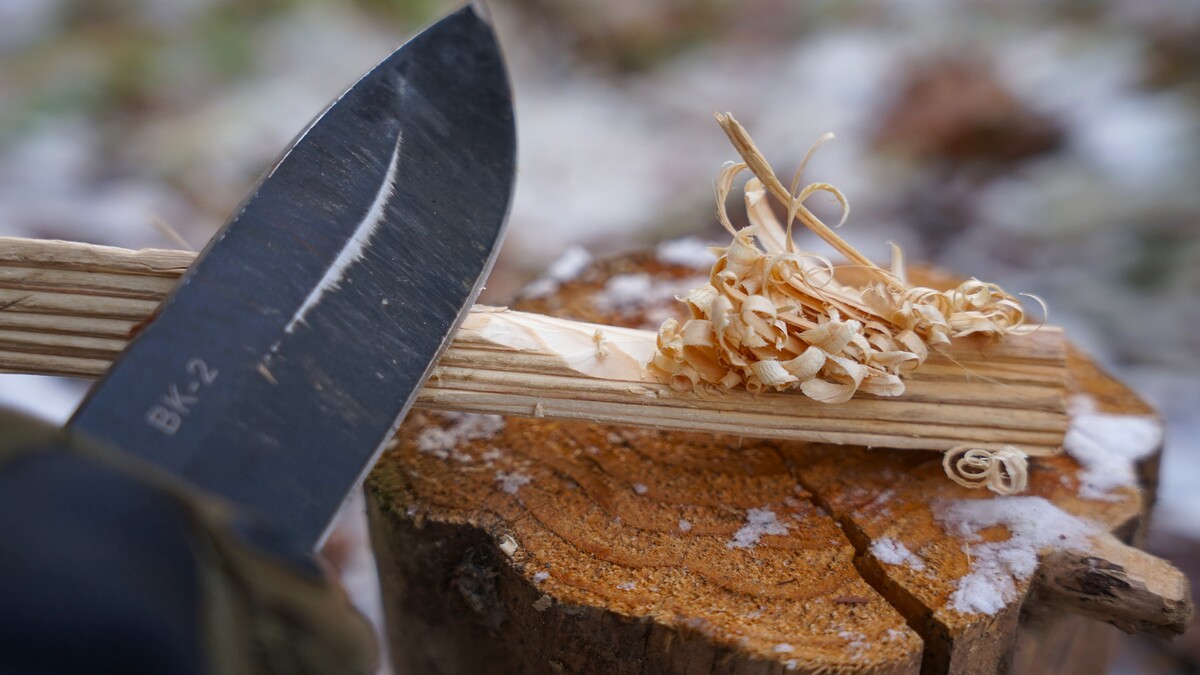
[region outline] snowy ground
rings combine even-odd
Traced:
[[[1200,5],[1186,0],[1123,0],[1087,9],[1065,1],[1016,6],[989,0],[779,4],[768,0],[691,4],[676,0],[510,0],[492,3],[512,70],[518,109],[521,169],[510,234],[488,292],[501,300],[573,245],[601,254],[687,233],[715,234],[710,185],[721,162],[734,157],[710,116],[715,109],[735,112],[783,174],[821,132],[836,131],[840,140],[822,149],[809,175],[841,187],[854,208],[842,234],[870,255],[884,256],[887,240],[903,244],[913,260],[927,260],[1043,297],[1074,339],[1158,406],[1168,422],[1168,444],[1157,516],[1158,538],[1177,555],[1195,556],[1200,532],[1200,256]],[[351,4],[314,2],[238,3],[231,0],[149,0],[139,3],[70,3],[63,0],[0,0],[0,233],[137,246],[171,246],[154,223],[165,220],[198,248],[219,225],[253,179],[323,103],[417,26],[450,6],[436,0]],[[84,386],[38,377],[0,377],[0,402],[64,420]]]

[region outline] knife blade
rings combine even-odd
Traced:
[[[468,5],[430,26],[377,65],[324,111],[291,145],[200,255],[148,325],[89,393],[67,426],[161,466],[244,507],[267,514],[306,543],[317,547],[345,496],[372,465],[480,289],[502,237],[514,180],[515,133],[508,78],[491,24],[480,8]]]

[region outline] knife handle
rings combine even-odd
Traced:
[[[289,544],[288,537],[140,462],[30,418],[0,411],[0,539],[5,547],[0,559],[0,672],[53,673],[99,672],[204,674],[209,673],[276,672],[276,664],[305,664],[300,672],[368,673],[375,659],[374,641],[366,621],[350,607],[340,589],[321,572],[312,556]]]

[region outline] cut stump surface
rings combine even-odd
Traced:
[[[1123,454],[1116,478],[1096,473],[1103,458],[1059,456],[1035,459],[1028,493],[1011,499],[961,488],[944,477],[940,455],[654,431],[584,423],[423,412],[410,415],[368,481],[368,498],[394,662],[399,673],[966,673],[1019,671],[1093,672],[1103,667],[1110,631],[1081,614],[1133,629],[1172,633],[1190,614],[1185,583],[1175,570],[1123,544],[1138,534],[1151,494],[1162,429],[1146,405],[1078,354],[1071,355],[1073,384],[1080,419],[1134,419],[1130,443],[1152,444]],[[651,275],[657,287],[678,289],[704,273],[642,255],[600,262],[547,297],[523,302],[520,309],[603,323],[650,327],[677,310],[671,293],[630,297],[614,292],[629,275]],[[971,507],[1007,499],[1005,506],[976,513]],[[1065,528],[1060,542],[1041,536],[1054,527]]]

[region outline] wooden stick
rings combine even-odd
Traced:
[[[155,249],[132,250],[121,248],[66,241],[0,237],[0,257],[6,266],[36,269],[41,268],[52,270],[78,270],[88,272],[110,272],[163,277],[174,279],[179,277],[190,265],[196,256],[195,252]]]
[[[959,340],[947,354],[935,354],[906,380],[906,394],[891,399],[861,395],[845,403],[828,406],[793,392],[752,394],[743,390],[698,394],[677,392],[662,383],[647,380],[642,368],[656,348],[654,332],[562,320],[531,314],[476,307],[417,398],[419,408],[599,421],[669,429],[884,447],[943,450],[962,445],[994,449],[1011,444],[1033,456],[1057,453],[1068,423],[1064,402],[1065,348],[1061,331],[1049,327],[1026,336],[1011,336],[991,345],[975,340]],[[196,254],[178,251],[133,251],[74,243],[0,238],[0,371],[98,377],[152,313]]]

